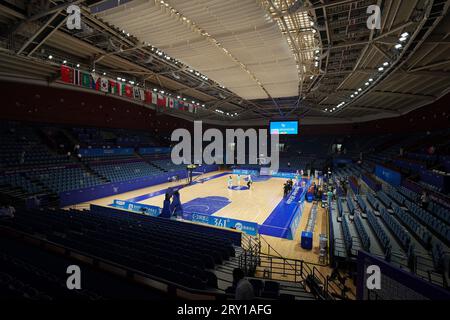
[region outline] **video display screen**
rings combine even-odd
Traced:
[[[294,135],[298,134],[298,121],[273,121],[271,122],[270,123],[270,133],[274,135]]]

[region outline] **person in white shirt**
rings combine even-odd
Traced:
[[[228,181],[227,179],[228,188],[231,189],[232,189],[233,184],[233,180],[232,176],[229,176]]]
[[[246,279],[245,280],[245,275],[243,271],[239,268],[235,268],[233,271],[233,283],[235,286],[235,299],[238,300],[251,300],[255,298],[254,290],[253,287],[250,282]]]

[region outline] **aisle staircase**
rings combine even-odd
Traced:
[[[256,291],[264,291],[264,285],[268,282],[274,282],[279,283],[278,298],[290,300],[315,300],[314,294],[308,292],[303,284],[294,282],[277,280],[273,281],[269,278],[259,277],[246,277],[250,282],[258,285],[254,286],[261,289]],[[230,260],[225,262],[221,265],[217,266],[213,271],[216,275],[218,279],[218,289],[225,292],[233,283],[233,270],[240,267],[240,257],[244,254],[245,250],[240,247],[235,247],[236,257],[230,258]],[[261,292],[257,292],[257,294],[261,295]]]
[[[274,298],[268,292],[264,292],[265,286],[273,288],[277,287],[277,299],[298,300],[338,300],[349,299],[349,296],[344,292],[348,292],[348,288],[344,287],[325,276],[319,271],[318,267],[325,267],[322,265],[315,264],[300,260],[290,259],[282,257],[261,235],[253,237],[243,234],[242,239],[242,247],[236,248],[236,255],[212,271],[217,275],[219,290],[225,290],[232,285],[233,279],[232,273],[235,268],[239,268],[243,270],[249,280],[255,288],[261,287],[262,298],[267,297]],[[268,246],[269,255],[261,252],[262,243]]]

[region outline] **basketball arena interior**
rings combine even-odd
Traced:
[[[288,301],[298,304],[316,301],[450,300],[450,0],[211,0],[7,0],[0,3],[0,300],[40,301],[203,300],[236,303],[241,300],[257,301],[261,306]]]

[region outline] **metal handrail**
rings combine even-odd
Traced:
[[[294,278],[293,282],[305,284],[307,278],[310,276],[318,280],[323,287],[324,295],[330,299],[334,299],[334,297],[339,295],[339,289],[329,283],[328,277],[326,277],[316,268],[321,265],[316,264],[304,261],[305,260],[290,259],[282,257],[278,257],[264,254],[260,254],[260,262],[259,266],[268,268],[267,272],[270,279],[273,279],[274,275],[279,275],[282,277],[290,276]],[[291,268],[286,268],[286,265],[293,267]],[[285,280],[289,282],[293,280]],[[264,269],[264,276],[266,274]]]
[[[248,274],[256,272],[257,267],[264,268],[263,273],[263,278],[268,272],[268,276],[271,280],[274,275],[284,277],[290,276],[293,277],[293,282],[305,285],[307,277],[311,276],[319,282],[324,294],[325,298],[334,300],[336,296],[340,296],[339,288],[335,288],[334,284],[330,283],[329,279],[320,272],[317,267],[323,265],[296,259],[285,258],[275,249],[268,242],[264,237],[260,235],[255,238],[247,235],[243,233],[243,243],[242,247],[244,251],[239,257],[239,266]],[[263,241],[268,247],[267,254],[261,252],[262,244]],[[275,255],[271,255],[272,251]]]

